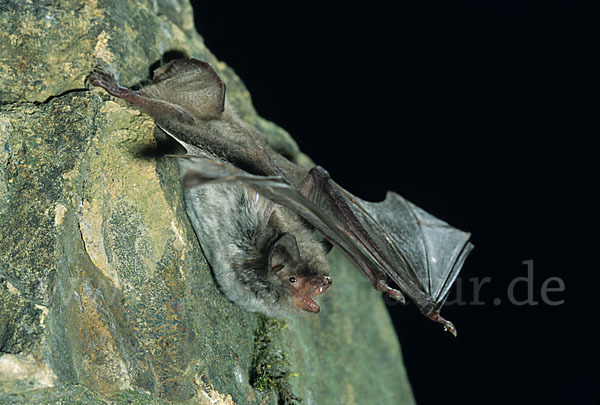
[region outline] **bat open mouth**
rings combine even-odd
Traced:
[[[316,313],[320,312],[320,307],[316,301],[312,298],[320,295],[324,293],[329,287],[332,283],[332,279],[329,277],[324,277],[324,284],[320,285],[313,290],[306,296],[299,297],[299,299],[296,304],[299,308],[305,311],[312,313]]]
[[[328,289],[331,284],[330,282],[329,284],[322,286],[317,287],[310,295],[311,296],[317,296],[322,294]]]

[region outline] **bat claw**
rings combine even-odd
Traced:
[[[131,91],[119,85],[113,73],[110,72],[101,67],[97,67],[86,77],[86,84],[90,84],[93,86],[100,87],[106,90],[110,94],[114,96],[127,99],[127,97],[131,92]]]
[[[376,289],[383,292],[387,293],[390,297],[399,302],[404,305],[406,301],[402,293],[398,290],[391,287],[383,280],[379,280],[376,286]]]
[[[455,337],[457,337],[457,331],[453,323],[445,319],[444,319],[437,311],[432,314],[429,318],[434,321],[440,323],[444,326],[444,331],[446,331],[453,335]]]

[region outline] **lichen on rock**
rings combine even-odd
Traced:
[[[190,3],[183,0],[105,2],[96,0],[35,2],[12,0],[0,4],[0,130],[0,403],[275,403],[282,390],[263,392],[252,386],[253,361],[260,353],[255,334],[264,319],[230,303],[218,289],[184,209],[177,165],[165,155],[171,145],[156,133],[151,118],[101,91],[85,89],[84,78],[97,63],[116,71],[124,85],[133,85],[147,79],[149,68],[171,51],[209,61],[227,82],[229,99],[244,120],[262,130],[276,150],[299,163],[310,164],[287,132],[257,115],[241,79],[207,50],[192,24]],[[286,328],[269,329],[267,342],[272,342],[297,376],[284,381],[290,396],[309,403],[381,403],[413,403],[394,332],[378,292],[336,252],[331,258],[336,284],[323,299],[321,315],[288,320]]]

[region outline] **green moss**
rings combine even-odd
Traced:
[[[290,391],[289,378],[298,376],[298,374],[290,371],[290,363],[288,359],[288,355],[275,343],[276,337],[286,325],[285,321],[281,321],[276,319],[260,316],[254,339],[255,346],[250,381],[251,385],[258,391],[263,392],[275,392],[278,396],[279,400],[279,404],[296,404],[302,401]]]
[[[166,402],[154,396],[144,392],[140,392],[132,390],[124,390],[119,396],[115,404],[140,405],[156,405],[165,404]]]

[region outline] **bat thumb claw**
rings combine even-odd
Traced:
[[[446,331],[452,334],[455,338],[457,337],[457,333],[456,329],[452,323],[448,321],[447,320],[447,324],[444,325],[444,331]]]
[[[434,321],[442,324],[444,328],[444,331],[446,331],[453,335],[455,337],[457,337],[457,331],[453,323],[445,319],[436,311],[429,318]]]

